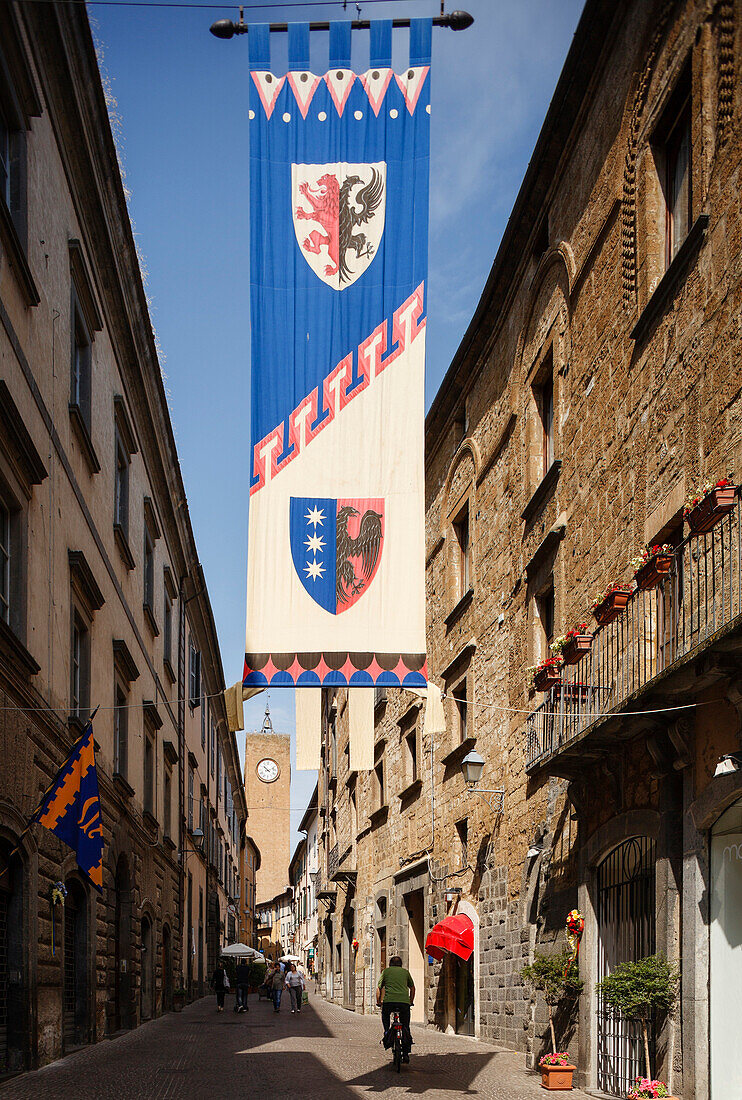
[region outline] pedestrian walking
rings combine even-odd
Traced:
[[[285,984],[285,976],[279,965],[274,971],[271,981],[272,994],[275,1013],[279,1012],[280,1008],[282,994]]]
[[[223,965],[220,961],[214,971],[211,982],[212,987],[215,991],[217,1000],[217,1011],[222,1013],[224,1006],[224,1001],[226,992],[229,987],[229,980]]]
[[[292,964],[285,975],[285,983],[289,991],[292,1013],[300,1012],[304,987],[304,981],[302,975],[298,972],[295,964]]]
[[[244,1012],[248,1011],[248,996],[250,973],[249,967],[244,960],[240,960],[237,965],[236,970],[236,997],[235,1012]]]

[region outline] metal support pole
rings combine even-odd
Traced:
[[[433,26],[446,28],[456,31],[461,31],[469,28],[474,22],[473,16],[466,11],[457,11],[433,17],[432,22]],[[228,19],[218,20],[211,25],[210,31],[216,38],[229,39],[236,35],[247,34],[249,30],[249,24],[244,22],[242,8],[240,8],[240,21],[236,23]],[[329,21],[314,21],[309,24],[310,31],[328,31],[331,25]],[[371,24],[369,20],[353,20],[349,23],[353,30],[368,30]],[[392,25],[394,29],[409,28],[410,24],[410,19],[401,18],[392,20]],[[276,33],[284,33],[288,31],[288,23],[271,23],[270,31]]]

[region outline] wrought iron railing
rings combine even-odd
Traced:
[[[596,630],[590,652],[575,664],[563,668],[561,684],[547,692],[541,705],[528,716],[526,726],[528,768],[571,742],[602,717],[620,707],[631,695],[650,685],[653,680],[742,615],[742,521],[739,496],[732,511],[707,534],[687,536],[674,552],[670,572],[656,589],[634,592],[625,611],[616,620]]]
[[[328,879],[332,880],[337,872],[339,860],[338,857],[338,846],[336,843],[330,850],[328,854],[328,864],[327,869]]]

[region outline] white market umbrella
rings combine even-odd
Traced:
[[[221,952],[221,956],[232,957],[254,958],[263,960],[264,956],[259,952],[253,948],[242,943],[235,943],[223,948]]]
[[[292,954],[287,954],[279,958],[279,961],[286,962],[300,962],[300,957],[296,955]]]

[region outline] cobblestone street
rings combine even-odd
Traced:
[[[538,1076],[525,1072],[523,1055],[458,1037],[413,1027],[414,1046],[410,1065],[398,1077],[379,1041],[380,1019],[355,1015],[312,996],[299,1017],[284,1007],[277,1017],[268,1003],[251,996],[249,1014],[234,1015],[229,998],[223,1014],[217,1014],[212,997],[199,1001],[179,1014],[170,1014],[115,1039],[86,1048],[40,1070],[9,1082],[0,1092],[0,1097],[20,1100],[162,1100],[241,1097],[308,1097],[341,1098],[380,1096],[391,1098],[424,1095],[432,1100],[466,1096],[500,1100],[532,1100],[543,1095]],[[571,1096],[584,1100],[585,1094],[575,1089]]]

